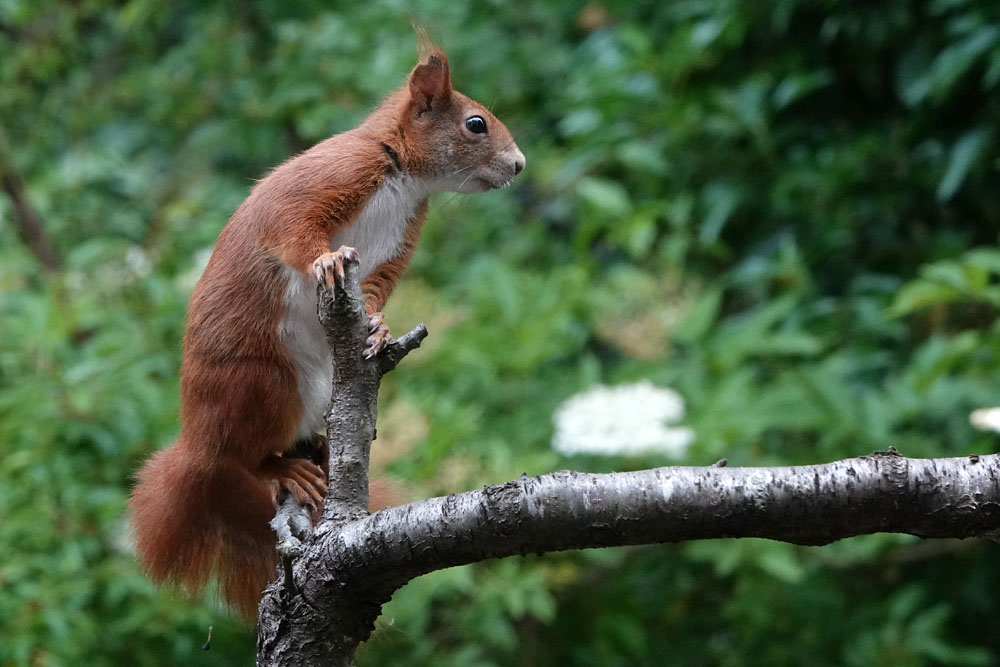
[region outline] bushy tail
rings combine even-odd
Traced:
[[[236,465],[224,466],[195,464],[179,443],[151,457],[140,471],[130,502],[130,512],[136,540],[137,556],[153,581],[181,584],[190,594],[202,587],[214,572],[217,576],[222,597],[242,616],[253,620],[263,590],[276,573],[275,537],[268,524],[274,510],[267,485],[245,469]]]

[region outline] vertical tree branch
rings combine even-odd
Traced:
[[[266,590],[258,614],[258,665],[318,666],[351,666],[357,645],[369,636],[383,601],[374,601],[359,586],[357,565],[340,558],[330,558],[330,552],[343,548],[338,536],[344,527],[368,516],[369,453],[375,430],[377,394],[382,376],[395,368],[396,364],[428,334],[422,324],[395,342],[391,341],[374,359],[365,359],[361,353],[368,334],[368,319],[361,291],[358,261],[344,261],[345,283],[329,292],[322,284],[318,289],[318,312],[334,360],[331,404],[326,416],[330,454],[329,487],[320,519],[312,536],[301,545],[294,526],[302,511],[294,501],[286,501],[272,525],[281,537],[280,552],[284,574]]]
[[[363,357],[362,348],[368,332],[366,310],[361,292],[359,271],[345,267],[345,288],[335,287],[332,293],[320,284],[318,291],[318,315],[327,335],[327,341],[334,359],[331,405],[326,416],[328,441],[330,454],[329,490],[323,510],[322,525],[334,525],[366,515],[369,501],[368,490],[370,445],[375,436],[375,425],[377,414],[377,392],[381,377],[376,363]]]
[[[0,125],[0,184],[11,200],[13,211],[13,219],[19,236],[28,246],[44,268],[54,271],[61,269],[61,262],[45,230],[40,217],[28,200],[23,180],[13,163],[4,129]]]

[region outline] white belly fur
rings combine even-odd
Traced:
[[[317,317],[316,283],[314,277],[300,274],[290,267],[285,267],[287,282],[284,298],[285,312],[278,326],[278,336],[287,349],[296,369],[298,388],[303,410],[296,437],[304,437],[325,429],[324,414],[331,398],[332,361],[322,328]],[[370,199],[354,224],[331,236],[331,250],[344,245],[354,247],[359,253],[362,279],[383,263],[398,255],[406,228],[418,206],[428,193],[425,185],[419,180],[404,174],[389,177]]]

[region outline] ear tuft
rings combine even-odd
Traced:
[[[432,53],[441,51],[441,49],[434,41],[431,37],[429,31],[422,25],[412,19],[411,24],[417,37],[418,56],[419,62],[424,62]]]

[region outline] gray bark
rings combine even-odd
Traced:
[[[908,459],[894,450],[821,465],[770,468],[674,467],[615,474],[588,474],[566,471],[519,479],[471,492],[430,499],[367,514],[368,453],[374,430],[378,382],[427,333],[419,327],[369,362],[360,357],[367,324],[354,265],[348,265],[347,293],[338,290],[334,302],[321,290],[321,319],[327,329],[335,361],[333,401],[328,421],[331,451],[330,486],[322,517],[313,534],[287,528],[304,516],[293,502],[285,505],[275,520],[282,532],[284,575],[267,589],[260,607],[258,630],[258,665],[351,665],[357,645],[369,637],[381,608],[394,591],[416,576],[447,567],[512,555],[594,547],[656,543],[711,538],[762,537],[805,545],[820,545],[851,536],[881,532],[907,533],[924,537],[996,537],[1000,528],[1000,455],[939,459]]]

